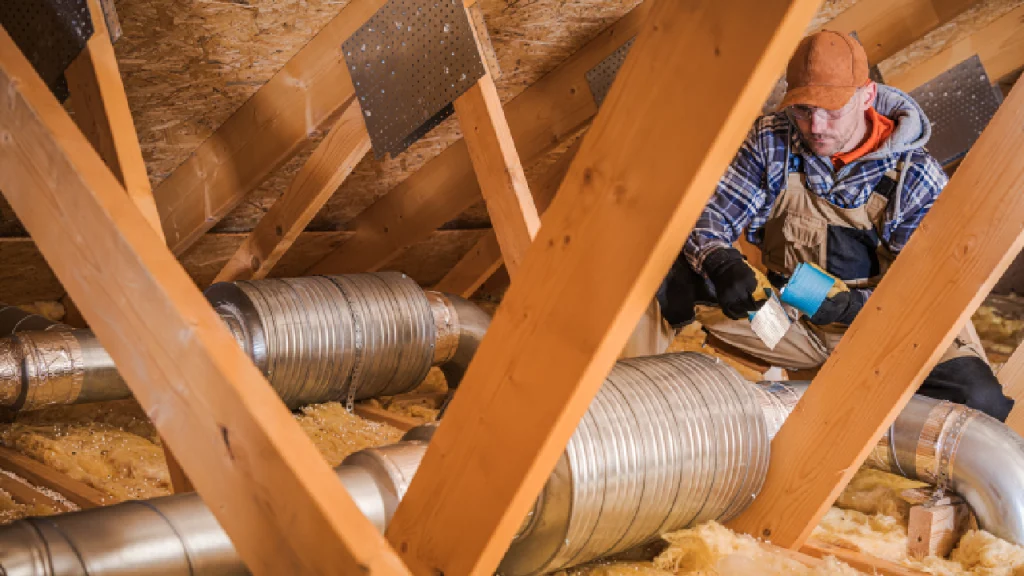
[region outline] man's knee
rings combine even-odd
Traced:
[[[1015,402],[1004,395],[1000,384],[989,366],[980,358],[973,356],[965,356],[943,362],[936,366],[926,379],[919,390],[920,394],[931,397],[950,401],[962,404],[985,413],[1001,421],[1005,421]]]

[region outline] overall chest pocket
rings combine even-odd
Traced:
[[[764,253],[764,263],[770,270],[789,276],[799,263],[805,262],[824,265],[824,249],[826,244],[827,226],[826,220],[820,216],[805,214],[784,213],[770,219],[765,225],[763,245]]]

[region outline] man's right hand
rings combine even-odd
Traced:
[[[749,313],[757,311],[767,301],[765,289],[771,289],[771,285],[763,275],[749,264],[738,250],[731,248],[721,248],[712,252],[704,259],[703,270],[714,286],[720,308],[727,317],[735,320],[748,318]]]

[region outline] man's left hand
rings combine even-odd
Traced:
[[[848,324],[852,323],[857,314],[863,307],[867,299],[867,293],[861,290],[852,290],[847,289],[840,291],[834,291],[824,300],[815,314],[809,319],[812,324],[823,325],[835,323]],[[841,285],[841,280],[836,282]]]

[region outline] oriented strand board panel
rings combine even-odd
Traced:
[[[21,304],[42,300],[58,300],[65,291],[32,241],[27,238],[0,238],[0,302]],[[409,247],[390,262],[384,269],[403,271],[423,286],[433,286],[488,230],[451,230],[435,232],[428,240]],[[180,258],[186,270],[201,288],[205,288],[246,237],[244,233],[231,234],[208,234]],[[307,232],[300,237],[272,273],[272,277],[294,276],[341,244],[351,234],[347,232]]]

